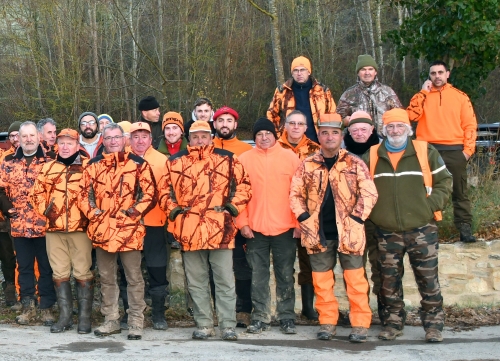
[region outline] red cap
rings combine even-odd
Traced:
[[[239,116],[237,112],[233,109],[229,107],[225,106],[223,106],[216,111],[213,117],[214,122],[218,117],[224,114],[228,114],[232,115],[235,119],[235,121],[238,121]]]

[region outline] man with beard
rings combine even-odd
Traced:
[[[238,232],[235,238],[235,247],[233,251],[233,269],[235,277],[235,286],[237,299],[236,302],[236,313],[237,327],[241,327],[245,328],[249,326],[251,321],[252,304],[251,295],[251,280],[252,272],[247,262],[245,253],[246,239]],[[216,148],[225,149],[239,156],[246,151],[253,149],[251,145],[238,139],[236,135],[237,123],[239,116],[235,109],[225,106],[215,111],[213,123],[216,133],[213,143]],[[211,280],[214,280],[212,275]]]
[[[467,192],[467,162],[475,151],[477,122],[472,104],[468,96],[448,83],[450,72],[448,66],[443,61],[435,61],[430,65],[429,80],[425,81],[420,92],[413,96],[407,109],[411,122],[418,122],[416,134],[418,139],[424,140],[432,144],[439,152],[445,162],[446,166],[453,176],[453,189],[452,198],[454,213],[454,223],[460,234],[460,242],[477,242],[471,231],[472,218],[471,205]]]
[[[392,340],[402,335],[406,316],[404,307],[402,281],[404,269],[403,264],[404,256],[407,252],[421,298],[420,316],[426,333],[425,338],[426,342],[440,342],[444,339],[441,334],[444,324],[443,300],[438,279],[438,230],[435,220],[439,220],[439,213],[444,207],[450,195],[452,178],[437,150],[425,141],[410,140],[413,133],[406,110],[397,108],[387,111],[383,116],[383,135],[388,138],[379,145],[375,145],[364,155],[363,159],[369,168],[379,195],[378,200],[370,215],[370,219],[377,227],[377,234],[382,285],[380,292],[383,309],[382,315],[384,326],[378,337],[383,340]]]
[[[345,126],[348,126],[350,118],[354,112],[361,110],[370,114],[376,129],[376,131],[380,136],[382,128],[382,116],[385,111],[395,108],[402,108],[402,105],[394,91],[390,87],[379,82],[377,76],[378,65],[370,55],[359,55],[356,70],[358,77],[357,83],[349,88],[342,94],[338,103],[337,112],[342,116]]]
[[[41,139],[40,143],[46,152],[51,151],[57,153],[56,136],[57,131],[56,128],[56,122],[51,118],[45,118],[38,121],[37,125],[37,129],[40,135]]]
[[[302,161],[320,149],[319,144],[315,143],[305,136],[307,128],[307,121],[305,115],[298,110],[294,110],[287,116],[285,124],[285,129],[278,142],[283,148],[292,150],[299,158]],[[314,290],[311,265],[309,259],[306,248],[301,245],[301,239],[297,237],[297,245],[300,271],[298,275],[298,283],[301,287],[302,309],[301,314],[305,317],[311,320],[318,320],[318,315],[313,305],[314,299]]]
[[[312,68],[310,60],[301,55],[293,60],[291,66],[292,78],[288,79],[284,84],[276,89],[274,95],[267,112],[267,118],[274,123],[278,136],[283,132],[286,118],[293,110],[299,110],[306,116],[307,122],[307,129],[305,135],[311,140],[318,144],[317,127],[321,114],[330,113],[335,112],[336,107],[330,91],[328,87],[321,83],[312,76]]]
[[[93,158],[103,153],[104,148],[101,135],[99,132],[98,119],[97,115],[91,112],[84,112],[79,116],[78,123],[79,129],[81,134],[80,137],[80,144],[85,150],[89,156],[89,158]]]
[[[152,145],[155,150],[158,148],[162,134],[162,125],[159,121],[160,117],[160,106],[158,102],[154,96],[148,96],[140,100],[138,107],[141,114],[140,119],[137,121],[146,123],[151,127]]]

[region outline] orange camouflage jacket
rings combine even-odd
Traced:
[[[311,140],[304,135],[299,143],[295,147],[290,144],[288,140],[287,130],[284,130],[282,136],[277,140],[283,148],[292,150],[296,154],[297,154],[300,160],[302,161],[306,158],[314,153],[320,149],[320,145]]]
[[[88,158],[78,155],[71,165],[66,165],[57,159],[47,163],[43,166],[38,176],[31,193],[31,201],[37,213],[47,219],[46,231],[53,232],[65,232],[86,231],[88,223],[86,216],[79,209],[77,203],[77,198],[80,191],[80,183],[84,168],[88,162]]]
[[[94,247],[99,247],[111,253],[135,250],[142,250],[145,228],[142,223],[142,218],[157,204],[157,194],[154,182],[153,173],[149,164],[142,158],[134,154],[125,152],[118,152],[114,153],[104,153],[92,159],[84,170],[80,185],[80,191],[78,195],[78,206],[89,220],[87,231],[88,236],[93,242]]]
[[[43,166],[54,158],[54,154],[46,154],[40,144],[29,166],[27,164],[21,147],[19,147],[15,153],[6,156],[0,167],[0,196],[2,207],[2,211],[5,215],[10,208],[14,208],[17,213],[14,217],[10,218],[11,233],[12,237],[18,237],[33,238],[45,236],[45,228],[46,224],[45,217],[40,216],[35,210],[30,199],[30,193],[39,174]]]
[[[344,149],[340,149],[337,161],[329,172],[320,151],[305,159],[297,170],[292,180],[290,195],[290,204],[293,212],[300,222],[302,246],[306,248],[309,254],[318,253],[326,251],[326,240],[320,226],[320,213],[327,188],[327,182],[329,182],[334,196],[335,209],[339,239],[338,251],[345,254],[362,255],[364,251],[366,241],[363,224],[352,217],[356,217],[364,221],[368,217],[378,198],[377,191],[366,164],[358,157],[349,153]]]
[[[273,98],[267,111],[267,118],[273,122],[279,136],[283,132],[286,116],[295,109],[296,105],[292,88],[293,78],[289,78],[282,86],[276,88]],[[310,105],[313,119],[317,132],[318,130],[317,123],[321,114],[330,113],[334,113],[336,109],[336,105],[329,88],[312,77],[312,88],[309,93]]]
[[[167,163],[167,172],[160,185],[160,206],[169,216],[169,230],[181,244],[183,251],[226,249],[234,249],[234,240],[237,230],[233,217],[236,217],[245,208],[251,197],[250,180],[242,165],[233,153],[211,146],[195,147],[188,146],[187,150],[181,151],[170,157]]]

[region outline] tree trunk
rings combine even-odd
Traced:
[[[377,0],[376,3],[376,31],[378,50],[378,62],[379,70],[378,74],[380,75],[381,82],[385,82],[384,69],[384,61],[382,41],[381,18],[381,14],[382,0]]]
[[[271,28],[271,33],[273,56],[274,64],[276,80],[278,86],[284,83],[285,81],[283,66],[280,37],[279,26],[279,20],[277,16],[276,1],[274,0],[269,0],[269,11],[272,15],[271,20],[272,27]]]
[[[97,4],[95,1],[89,10],[90,25],[92,44],[92,59],[94,80],[95,96],[95,110],[98,115],[101,111],[101,103],[100,84],[99,69],[98,46],[97,19]]]

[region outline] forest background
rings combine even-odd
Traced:
[[[77,116],[84,111],[109,114],[117,121],[138,119],[137,102],[146,95],[154,95],[160,101],[162,113],[176,110],[189,120],[194,100],[201,96],[210,97],[216,106],[229,105],[240,113],[240,128],[248,129],[266,111],[276,86],[290,76],[290,63],[295,56],[304,55],[312,60],[314,76],[330,88],[336,102],[347,88],[356,82],[355,65],[359,54],[371,54],[379,64],[378,79],[393,88],[405,106],[422,85],[430,61],[441,58],[453,65],[451,82],[472,96],[479,123],[500,122],[500,73],[499,66],[500,32],[500,2],[496,0],[395,0],[148,0],[0,0],[0,91],[1,131],[15,120],[37,120],[44,117],[53,117],[60,127],[76,127]]]

